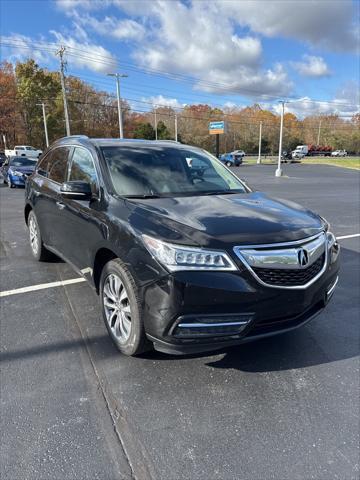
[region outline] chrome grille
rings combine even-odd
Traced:
[[[264,285],[276,288],[306,288],[314,282],[322,275],[326,268],[328,253],[328,244],[325,233],[321,233],[299,241],[282,243],[261,245],[251,245],[234,247],[234,251],[245,266],[258,281]]]
[[[325,254],[324,254],[316,260],[310,267],[302,269],[281,269],[259,268],[253,268],[254,271],[259,278],[265,283],[278,286],[295,286],[299,285],[303,286],[313,279],[322,269],[325,259]]]

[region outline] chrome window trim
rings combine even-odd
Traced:
[[[294,290],[302,290],[306,289],[317,281],[325,272],[328,266],[329,253],[329,249],[327,239],[326,232],[320,232],[319,234],[299,240],[292,242],[275,243],[271,244],[251,245],[243,245],[234,247],[233,250],[235,254],[241,261],[254,278],[262,285],[269,288],[279,289]],[[318,274],[314,277],[307,283],[303,285],[282,286],[269,284],[260,279],[260,278],[248,263],[241,253],[240,249],[250,248],[254,249],[259,248],[267,248],[278,247],[282,246],[286,247],[303,244],[308,242],[317,238],[322,235],[324,235],[325,255],[324,263],[322,268]]]

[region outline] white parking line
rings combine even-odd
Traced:
[[[67,280],[59,281],[48,283],[41,284],[20,288],[0,292],[0,297],[4,297],[24,293],[45,289],[62,286],[78,283],[86,281],[83,277],[76,278]]]
[[[337,239],[339,240],[351,238],[360,237],[360,233],[356,234],[342,236],[338,236]]]
[[[84,278],[80,277],[79,278],[69,279],[70,280],[59,281],[48,283],[29,286],[0,292],[0,298],[3,297],[24,293],[45,289],[62,286],[79,283],[86,281]],[[360,237],[360,233],[356,234],[336,237],[340,240],[351,238]]]

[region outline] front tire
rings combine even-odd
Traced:
[[[228,161],[227,163],[226,161],[226,166],[229,167],[233,166],[232,165],[232,163]]]
[[[128,356],[133,356],[141,353],[149,349],[150,344],[146,338],[145,331],[141,316],[142,311],[137,286],[130,272],[120,259],[116,259],[107,263],[103,269],[100,280],[100,295],[102,312],[104,321],[109,334],[118,349],[124,354]]]
[[[28,218],[28,223],[30,243],[32,254],[36,260],[41,261],[45,261],[50,258],[51,254],[44,246],[42,240],[40,229],[34,211],[30,211]]]
[[[7,183],[9,188],[11,189],[16,187],[15,186],[13,183],[12,183],[10,178],[8,177]]]

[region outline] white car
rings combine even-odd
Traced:
[[[331,153],[331,156],[338,157],[343,157],[347,156],[347,154],[346,150],[336,150]]]
[[[37,149],[31,146],[25,145],[17,145],[19,146],[15,146],[13,150],[9,149],[5,149],[5,155],[8,157],[20,156],[24,156],[30,158],[39,158],[42,153],[42,150]]]
[[[235,151],[231,152],[232,154],[244,157],[245,155],[246,157],[246,153],[242,150],[233,150]]]

